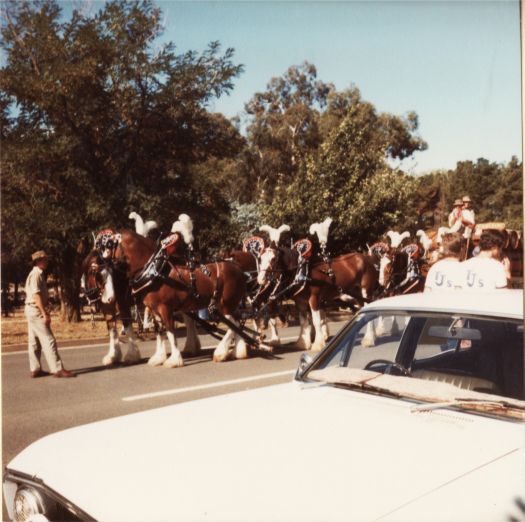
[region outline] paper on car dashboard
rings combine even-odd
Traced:
[[[384,391],[400,397],[437,403],[452,403],[459,400],[469,400],[492,401],[496,403],[504,402],[511,408],[506,412],[507,416],[521,420],[525,420],[525,401],[459,388],[449,383],[432,381],[409,377],[389,375],[362,369],[343,367],[329,367],[321,370],[315,370],[309,373],[308,377],[331,383],[349,384],[366,387],[368,385],[379,391]]]

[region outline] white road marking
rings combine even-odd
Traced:
[[[221,381],[208,384],[167,390],[145,394],[130,396],[121,398],[124,401],[134,401],[148,399],[162,396],[180,394],[190,392],[197,391],[236,384],[249,382],[294,374],[296,370],[295,369],[286,371],[264,374],[248,377],[224,381]]]

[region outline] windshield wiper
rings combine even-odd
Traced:
[[[382,386],[377,386],[370,383],[371,379],[367,381],[358,381],[354,382],[344,381],[328,381],[325,383],[337,387],[349,389],[355,389],[363,391],[370,391],[378,393],[390,397],[401,398],[402,396],[400,393],[390,390]]]
[[[523,418],[525,410],[525,407],[502,399],[502,400],[474,398],[456,398],[456,399],[448,401],[419,405],[411,407],[411,412],[420,412],[436,410],[437,409],[457,406],[458,407],[464,407],[468,409],[485,410],[491,411],[498,410],[508,412],[509,410],[514,411],[519,418]]]

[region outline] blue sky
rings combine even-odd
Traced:
[[[290,65],[297,65],[306,60],[316,65],[319,79],[334,83],[338,90],[353,84],[359,88],[364,99],[373,103],[378,110],[401,115],[412,110],[418,114],[421,134],[430,147],[403,165],[411,172],[421,173],[429,170],[455,168],[456,162],[484,157],[491,161],[505,163],[514,155],[521,159],[521,130],[519,2],[506,0],[461,2],[429,1],[310,1],[297,2],[286,1],[230,2],[189,2],[157,1],[165,15],[165,38],[174,41],[179,52],[191,49],[202,50],[210,40],[219,40],[224,47],[234,47],[237,62],[245,65],[245,73],[237,80],[234,92],[228,97],[217,101],[214,108],[228,116],[242,114],[244,105],[256,91],[263,91],[271,77],[282,75]]]
[[[219,40],[224,48],[235,48],[234,62],[243,64],[246,70],[237,81],[232,95],[217,100],[212,109],[229,116],[242,115],[245,103],[258,91],[263,91],[271,78],[284,74],[288,67],[308,61],[314,64],[322,81],[334,83],[339,91],[355,84],[359,88],[364,99],[374,104],[379,111],[401,115],[414,110],[419,116],[419,133],[430,147],[403,164],[403,168],[415,173],[454,168],[457,161],[485,158],[492,162],[507,163],[514,154],[521,160],[521,122],[519,0],[475,1],[380,1],[376,0],[360,1],[188,1],[156,0],[164,14],[165,32],[162,39],[174,42],[179,53],[192,49],[202,51],[210,41]],[[89,3],[93,9],[101,6],[99,2]]]

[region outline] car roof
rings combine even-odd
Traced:
[[[380,299],[366,305],[362,311],[377,311],[381,310],[390,311],[398,310],[411,311],[457,313],[511,318],[523,320],[524,296],[522,289],[500,289],[502,290],[469,292],[465,290],[428,292],[410,294]]]

